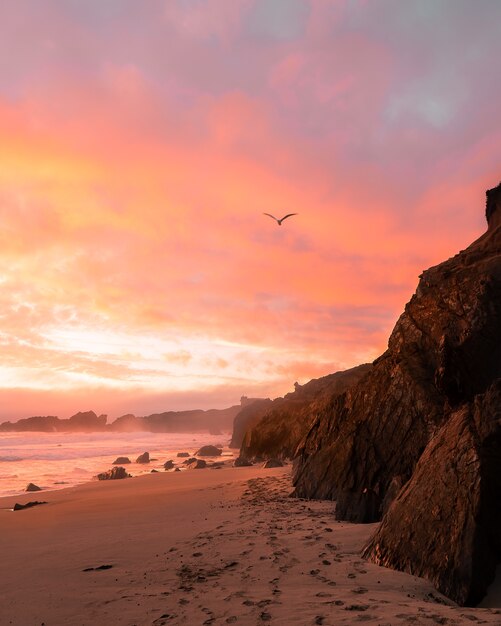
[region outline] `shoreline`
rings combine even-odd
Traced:
[[[28,624],[98,626],[102,624],[128,626],[184,624],[301,624],[347,625],[361,621],[387,626],[403,624],[501,624],[501,609],[461,608],[439,594],[428,581],[368,563],[359,557],[360,548],[377,526],[350,524],[333,520],[334,502],[297,500],[287,497],[291,490],[290,467],[267,469],[252,467],[150,474],[119,481],[95,481],[60,490],[0,498],[0,575],[3,583],[3,601],[0,606],[0,623],[21,626]],[[46,504],[16,513],[6,509],[16,501],[24,503],[31,500],[48,500]]]

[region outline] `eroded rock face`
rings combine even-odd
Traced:
[[[488,231],[468,248],[447,261],[424,272],[415,293],[391,334],[388,349],[374,364],[372,371],[357,385],[332,401],[315,421],[302,446],[294,478],[297,496],[337,499],[336,518],[360,522],[384,521],[364,553],[374,561],[431,579],[443,593],[463,604],[475,603],[482,597],[501,553],[500,515],[495,506],[501,499],[501,432],[500,419],[501,327],[501,186],[489,191],[487,205]]]
[[[367,363],[347,370],[309,381],[304,385],[295,384],[295,391],[275,400],[256,402],[248,408],[249,414],[253,410],[252,419],[248,420],[240,451],[240,456],[248,459],[267,458],[290,459],[294,458],[298,446],[307,433],[315,418],[329,400],[349,388],[361,379],[372,368]]]
[[[144,452],[143,454],[139,455],[136,459],[136,463],[143,464],[151,463],[150,462],[150,457],[148,452]]]
[[[440,591],[460,604],[474,605],[480,601],[494,576],[497,561],[501,552],[501,508],[498,503],[501,491],[501,381],[497,380],[484,395],[477,396],[473,403],[464,405],[452,413],[449,419],[430,442],[421,457],[411,478],[387,511],[379,528],[365,549],[364,556],[379,564],[428,578]]]

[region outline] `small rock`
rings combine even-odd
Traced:
[[[137,456],[136,463],[142,464],[146,464],[150,462],[149,452],[145,452],[138,457]]]
[[[220,456],[222,453],[222,449],[216,447],[212,445],[205,445],[207,446],[203,446],[194,454],[197,456]]]
[[[277,459],[269,459],[263,464],[263,468],[272,468],[283,467],[283,462]]]
[[[174,462],[171,460],[169,460],[165,462],[164,465],[163,464],[165,470],[169,470],[174,468]]]
[[[177,457],[182,458],[188,457],[191,455],[187,452],[179,452],[177,455]]]
[[[117,465],[130,464],[131,462],[129,458],[124,456],[120,456],[111,464],[113,465]]]
[[[200,459],[196,459],[187,465],[188,470],[189,469],[203,469],[207,467],[207,465],[206,461]]]
[[[248,460],[241,457],[237,457],[239,458],[236,458],[233,465],[235,466],[233,467],[242,467],[251,466],[253,465],[252,462],[248,461]]]
[[[41,491],[42,489],[38,486],[33,483],[30,483],[26,486],[25,491],[28,492],[32,492]]]
[[[106,472],[101,473],[97,475],[97,479],[101,481],[104,480],[111,480],[122,479],[126,478],[130,476],[122,466],[116,466]]]

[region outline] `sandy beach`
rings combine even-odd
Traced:
[[[60,626],[207,624],[315,624],[334,625],[367,622],[381,626],[404,624],[501,624],[501,608],[460,608],[439,594],[426,581],[367,563],[358,556],[361,548],[376,526],[335,522],[332,502],[291,500],[290,467],[271,469],[256,467],[155,474],[119,481],[95,482],[63,490],[0,499],[0,535],[2,595],[0,624]],[[47,500],[47,504],[16,512],[10,510],[15,502],[24,503],[33,500]]]

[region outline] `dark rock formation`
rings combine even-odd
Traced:
[[[272,468],[283,467],[284,463],[281,461],[277,459],[269,459],[263,464],[263,468]]]
[[[255,459],[259,457],[270,458],[291,459],[295,457],[297,447],[307,434],[312,422],[322,409],[333,397],[342,393],[355,384],[371,369],[371,365],[365,364],[310,381],[304,385],[296,384],[294,392],[287,394],[282,398],[278,398],[273,401],[256,402],[247,409],[247,413],[252,415],[247,421],[247,428],[241,446],[240,456],[250,459]]]
[[[62,420],[55,416],[33,416],[13,423],[9,421],[0,424],[0,432],[58,432],[60,424]]]
[[[253,464],[252,462],[248,460],[241,457],[239,457],[235,459],[234,464],[233,462],[234,467],[241,467],[252,466]]]
[[[222,449],[216,447],[212,445],[205,445],[200,448],[195,454],[195,456],[220,456],[222,453]]]
[[[196,459],[191,462],[187,464],[187,468],[190,469],[203,469],[207,467],[207,464],[205,460],[200,459]]]
[[[38,486],[35,484],[30,482],[26,487],[25,490],[27,492],[35,492],[43,490]]]
[[[150,463],[150,457],[148,452],[144,452],[144,453],[137,457],[136,459],[136,463],[142,464],[146,464]]]
[[[498,380],[483,394],[452,412],[448,420],[431,440],[418,462],[412,476],[384,516],[382,524],[364,551],[364,555],[379,564],[430,579],[441,592],[463,605],[474,605],[480,601],[492,579],[501,553],[501,508],[499,504],[501,489],[501,380]]]
[[[23,504],[16,503],[13,508],[13,511],[23,510],[29,508],[48,503],[45,501],[30,501],[29,503]]]
[[[190,457],[188,458],[182,462],[184,464],[182,465],[187,465],[196,461],[197,459],[194,457]]]
[[[230,430],[235,416],[240,410],[240,405],[236,405],[223,409],[172,411],[157,413],[142,417],[137,417],[132,414],[128,414],[118,418],[109,426],[109,430],[120,432],[132,432],[136,431],[155,432],[212,432],[217,433]]]
[[[38,416],[22,419],[14,423],[6,422],[0,424],[0,431],[19,432],[85,432],[104,431],[106,428],[107,415],[98,416],[92,411],[82,413],[78,413],[67,419],[60,419],[55,416]]]
[[[188,457],[191,455],[187,452],[181,452],[177,453],[177,455],[178,458],[183,458]]]
[[[109,425],[108,429],[114,432],[140,432],[146,430],[146,426],[143,417],[136,417],[136,416],[132,414],[127,414],[117,418]]]
[[[501,363],[501,186],[487,192],[488,231],[470,246],[448,261],[423,272],[415,295],[406,306],[391,335],[388,348],[361,382],[329,403],[314,422],[302,446],[294,478],[297,496],[337,499],[336,518],[360,522],[384,521],[364,552],[369,559],[431,579],[441,591],[460,603],[476,603],[485,592],[501,553],[500,514],[497,507],[501,497],[501,426],[499,410]]]
[[[171,460],[167,460],[163,465],[165,470],[169,470],[174,468],[174,462]]]
[[[130,464],[131,462],[129,458],[127,457],[119,456],[121,457],[117,457],[117,459],[111,464],[115,465]]]
[[[241,401],[241,409],[234,418],[232,434],[232,438],[229,445],[230,448],[236,448],[240,449],[246,432],[250,425],[257,423],[266,413],[272,404],[272,399],[257,399],[249,400],[246,396],[242,396]]]
[[[97,474],[97,479],[101,481],[104,480],[109,480],[122,479],[126,478],[130,476],[122,466],[116,466],[111,469],[105,472]]]

